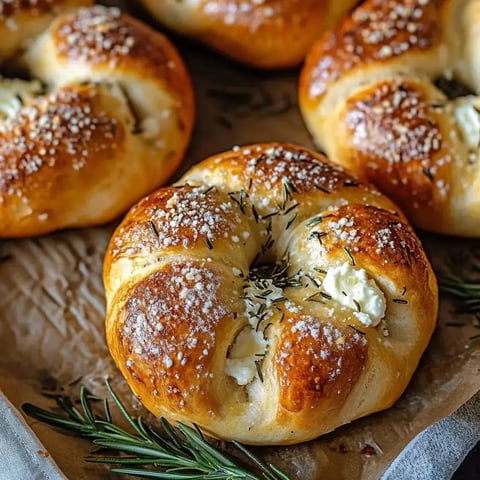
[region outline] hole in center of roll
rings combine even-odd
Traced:
[[[456,99],[460,97],[471,95],[475,95],[475,92],[463,83],[457,79],[443,76],[436,79],[434,83],[436,87],[440,90],[451,100]]]
[[[36,80],[32,75],[24,59],[25,51],[23,48],[14,52],[10,57],[4,58],[0,64],[0,76],[8,79],[17,80],[21,80],[29,82]]]
[[[300,271],[292,273],[291,270],[289,256],[287,255],[281,260],[274,262],[262,262],[262,259],[258,260],[251,265],[250,270],[244,286],[244,293],[247,300],[252,297],[265,303],[266,307],[270,307],[275,304],[286,300],[283,294],[283,289],[289,287],[302,287]],[[261,322],[265,316],[262,313],[258,315],[258,321]]]
[[[15,116],[20,108],[30,100],[44,94],[46,90],[45,84],[32,77],[28,69],[19,62],[18,63],[17,56],[3,63],[0,67],[0,120]]]
[[[467,147],[469,152],[468,162],[472,164],[478,161],[478,148],[480,144],[480,98],[470,89],[466,85],[454,78],[441,77],[435,81],[435,86],[443,92],[448,98],[448,102],[453,108],[454,115],[456,120],[461,138]],[[433,104],[432,107],[441,109],[446,106],[442,102],[439,104]]]

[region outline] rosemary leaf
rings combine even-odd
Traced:
[[[480,318],[480,276],[477,272],[476,274],[462,276],[451,274],[440,276],[439,281],[440,290],[455,297],[457,310],[462,313],[472,313],[478,318]]]
[[[154,448],[149,448],[131,444],[127,442],[121,442],[116,438],[112,440],[94,440],[93,443],[97,446],[111,450],[114,450],[122,452],[135,454],[135,455],[147,457],[155,459],[156,462],[159,463],[161,459],[169,460],[171,459],[175,460],[175,458],[170,455],[158,450]]]
[[[151,232],[154,237],[159,237],[159,234],[157,229],[156,228],[155,224],[151,221],[148,222],[149,226]]]
[[[272,477],[268,467],[256,457],[248,450],[241,444],[235,441],[232,443],[249,458],[264,474],[266,479],[270,479],[274,480],[275,478],[276,477]],[[285,479],[288,480],[287,476]],[[282,473],[284,476],[283,472]]]
[[[135,431],[143,438],[148,441],[149,440],[148,436],[144,436],[143,432],[139,429],[137,425],[130,415],[129,415],[124,406],[109,384],[109,382],[106,382],[107,389],[115,404],[123,416]]]
[[[91,407],[85,386],[83,385],[82,384],[80,391],[80,401],[88,423],[93,426],[94,426],[95,422],[94,416],[92,412]]]
[[[86,457],[85,460],[90,463],[114,464],[123,465],[149,465],[156,464],[157,459],[153,458],[145,458],[123,457],[101,457],[93,456],[91,457]]]
[[[257,477],[251,477],[225,476],[225,474],[221,473],[215,475],[213,474],[178,474],[171,472],[164,472],[139,469],[119,468],[112,468],[111,471],[117,473],[135,476],[139,476],[145,478],[156,478],[172,480],[172,479],[187,480],[200,480],[198,479],[219,480],[242,479],[249,480]]]
[[[261,368],[261,360],[255,360],[255,365],[257,372],[259,378],[262,383],[263,383],[264,380],[263,375]]]
[[[108,402],[108,399],[104,398],[103,400],[103,404],[105,416],[105,419],[107,423],[111,423],[112,421],[110,410]]]
[[[356,264],[354,258],[351,253],[349,249],[348,248],[344,246],[343,249],[347,256],[352,266],[356,266]]]

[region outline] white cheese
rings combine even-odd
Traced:
[[[251,280],[244,289],[245,303],[245,311],[249,324],[240,332],[230,350],[229,355],[226,361],[226,373],[235,379],[238,385],[247,385],[258,376],[256,361],[261,360],[268,347],[268,343],[265,339],[261,328],[256,331],[259,320],[258,313],[261,307],[263,308],[262,321],[264,322],[273,315],[272,308],[275,302],[283,298],[283,293],[282,289],[274,285],[272,279],[262,279],[257,281]]]
[[[368,327],[378,325],[385,314],[386,306],[385,296],[373,279],[369,279],[367,273],[364,269],[355,269],[347,262],[340,266],[331,268],[327,272],[322,286],[324,291],[341,305],[354,310],[354,314],[359,321],[364,325]]]
[[[23,104],[37,95],[41,92],[41,84],[37,81],[32,82],[15,79],[0,79],[0,117],[14,117]]]
[[[141,123],[140,129],[145,139],[150,140],[154,139],[160,135],[162,129],[162,125],[160,119],[153,116],[146,117]]]
[[[252,381],[258,374],[255,362],[262,359],[267,347],[267,343],[263,336],[262,332],[257,332],[248,325],[237,336],[234,343],[230,349],[229,356],[226,361],[226,373],[235,379],[238,385],[246,385]]]
[[[468,147],[470,150],[478,148],[480,144],[480,115],[476,109],[477,97],[466,97],[456,102],[455,112],[455,116],[463,137],[466,142]]]

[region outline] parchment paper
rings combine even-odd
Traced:
[[[101,381],[107,374],[132,412],[145,414],[138,402],[129,392],[110,359],[104,340],[104,301],[101,275],[103,256],[114,225],[99,228],[62,232],[37,239],[1,241],[0,249],[0,387],[18,409],[26,401],[52,407],[52,401],[41,394],[41,390],[81,381],[98,394],[105,394]],[[413,437],[427,426],[452,412],[480,389],[480,340],[469,338],[480,333],[472,316],[457,313],[448,299],[442,298],[439,322],[431,343],[408,389],[393,408],[354,422],[314,441],[292,447],[258,448],[256,452],[282,468],[295,479],[378,479],[388,465]],[[296,105],[297,71],[266,73],[244,69],[184,40],[176,39],[193,76],[197,95],[197,124],[191,148],[177,177],[191,165],[209,155],[230,148],[234,145],[267,141],[286,141],[314,147],[303,125]],[[89,442],[64,435],[30,419],[26,419],[69,479],[93,478],[98,479],[117,478],[103,466],[86,464],[81,458],[89,452]],[[467,267],[478,242],[426,235],[420,235],[437,271]]]

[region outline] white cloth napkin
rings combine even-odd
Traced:
[[[452,415],[431,426],[412,440],[384,474],[382,480],[449,480],[468,453],[480,439],[480,392]],[[0,480],[66,480],[66,478],[52,459],[42,454],[45,449],[19,413],[0,392]]]
[[[383,476],[382,480],[414,479],[419,480],[444,480],[451,478],[469,452],[480,440],[480,392],[450,416],[432,425],[412,440],[390,466]]]
[[[19,412],[15,409],[0,391],[0,480],[65,480],[66,478],[62,473],[51,457],[44,454],[45,449],[33,432],[28,426]]]

